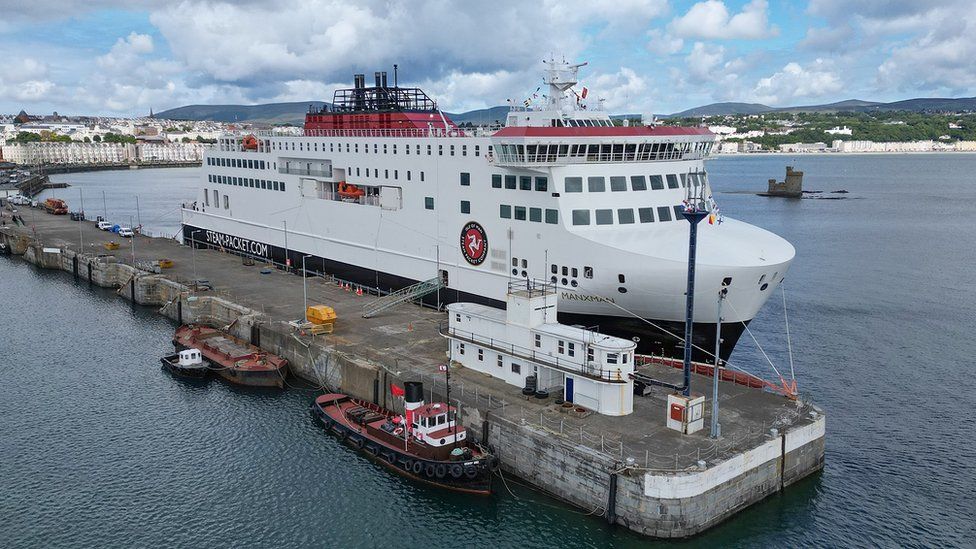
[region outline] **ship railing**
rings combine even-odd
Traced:
[[[604,369],[596,367],[594,362],[590,362],[570,360],[517,345],[501,340],[454,328],[441,322],[438,327],[439,333],[443,336],[483,346],[494,351],[508,354],[516,358],[559,370],[567,373],[583,375],[589,378],[611,383],[626,383],[628,379],[621,369]]]
[[[399,137],[422,138],[462,138],[471,137],[463,130],[454,127],[449,129],[433,127],[424,129],[414,128],[374,129],[307,129],[303,132],[305,137]]]
[[[659,153],[650,153],[638,154],[633,152],[629,153],[607,153],[589,154],[585,156],[560,156],[548,154],[531,156],[512,154],[505,154],[495,151],[494,163],[500,165],[517,166],[521,167],[563,165],[594,163],[624,163],[693,160],[700,160],[706,158],[708,154],[701,152],[679,152],[671,151]]]
[[[278,169],[278,173],[283,174],[300,175],[321,177],[328,178],[332,178],[333,174],[332,170],[299,169],[279,167]]]

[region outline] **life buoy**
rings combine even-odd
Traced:
[[[394,429],[392,434],[396,436],[400,436],[403,432],[403,428],[402,427],[398,427]]]
[[[419,461],[414,461],[411,467],[411,471],[415,474],[420,474],[423,468],[423,464]]]
[[[447,468],[445,464],[438,464],[435,468],[435,476],[440,479],[444,478],[447,473]]]
[[[460,478],[463,474],[463,467],[459,464],[453,464],[450,468],[450,473],[453,478]]]
[[[478,475],[478,471],[476,467],[472,465],[468,465],[464,467],[464,472],[465,476],[469,479],[475,479]]]
[[[430,477],[434,476],[435,472],[435,467],[432,463],[427,463],[424,469],[425,476]]]

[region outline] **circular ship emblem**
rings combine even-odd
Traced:
[[[467,262],[473,265],[481,265],[487,256],[488,245],[486,232],[480,224],[476,222],[469,222],[462,228],[460,241],[462,253]]]

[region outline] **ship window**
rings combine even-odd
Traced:
[[[263,180],[261,180],[260,185],[261,189],[267,189],[267,181]]]
[[[428,144],[427,147],[427,152],[428,156],[431,156],[432,154],[432,145]]]
[[[679,187],[677,178],[675,174],[666,174],[667,185],[669,189],[675,189]]]
[[[434,208],[434,198],[432,197],[425,197],[425,208],[429,210],[433,210]]]
[[[407,182],[411,180],[411,172],[409,169],[406,173]]]
[[[394,172],[394,179],[397,180],[398,180],[398,170],[395,169]]]
[[[650,223],[654,222],[653,208],[648,207],[646,208],[639,208],[638,210],[639,218],[641,223]]]
[[[608,225],[613,224],[613,213],[611,209],[596,209],[596,225]]]
[[[280,191],[285,191],[285,182],[281,182],[280,185]]]
[[[500,174],[492,174],[492,183],[491,181],[492,188],[501,188],[502,186],[502,175]]]
[[[573,210],[572,215],[573,225],[590,225],[590,214],[589,210]]]
[[[578,276],[578,268],[574,267],[572,268],[571,269],[571,275],[573,278],[577,278]]]
[[[392,149],[393,154],[396,155],[397,153],[397,145],[395,144],[393,144]]]
[[[682,173],[680,174],[679,175],[680,181],[680,185],[683,189],[687,187],[687,175],[686,173]]]
[[[514,206],[514,216],[516,220],[526,220],[526,208],[523,206]]]
[[[562,275],[564,276],[568,276],[569,272],[568,267],[566,266],[562,266],[561,271],[562,269]]]
[[[582,177],[566,177],[564,181],[565,192],[570,193],[575,193],[582,192]]]
[[[521,176],[519,179],[519,186],[520,190],[531,190],[532,186],[532,178],[528,176]]]
[[[549,224],[558,224],[558,210],[552,209],[545,209],[545,222]]]
[[[556,264],[552,264],[551,267],[551,273],[554,274],[558,274],[558,267]]]
[[[652,190],[659,190],[664,189],[664,185],[662,176],[658,175],[653,175],[649,177]]]
[[[569,341],[568,346],[567,354],[572,357],[575,356],[575,343]]]
[[[589,266],[584,266],[583,271],[584,278],[588,279],[592,279],[593,277],[593,268]]]
[[[459,343],[459,354],[463,355],[464,353],[465,348],[465,344],[463,343]]]
[[[627,189],[626,178],[621,176],[611,176],[610,179],[610,183],[611,191],[614,192],[626,191]]]
[[[334,144],[330,142],[329,144],[330,146],[329,150],[330,152],[334,152]]]
[[[511,369],[513,373],[520,374],[520,365],[516,363],[512,363],[511,365]]]
[[[627,208],[625,209],[618,209],[617,213],[618,219],[619,224],[633,224],[635,221],[633,209]]]
[[[462,156],[467,156],[467,145],[462,145]]]
[[[386,154],[387,154],[387,144],[384,144],[383,149],[383,153]]]
[[[483,361],[484,355],[483,349],[478,348],[478,359],[479,361]]]
[[[589,192],[605,192],[605,178],[601,176],[587,178],[588,188]]]
[[[529,208],[529,220],[533,222],[542,222],[542,208]]]
[[[645,176],[631,176],[631,183],[633,191],[642,191],[647,190],[647,185],[646,181]]]
[[[460,175],[460,185],[465,186],[469,186],[470,184],[470,173],[466,172],[461,172]]]
[[[496,359],[496,363],[499,368],[503,367],[503,356],[500,354],[498,354]]]
[[[505,188],[511,190],[516,189],[516,176],[512,175],[505,175]]]
[[[480,145],[475,145],[474,150],[474,156],[479,157],[480,155]]]
[[[674,205],[673,208],[675,215],[675,220],[680,220],[683,216],[684,207],[681,205]]]
[[[460,207],[461,213],[468,214],[470,213],[470,201],[469,201],[464,200],[460,202]]]
[[[548,181],[546,177],[535,177],[535,190],[545,192],[548,190]]]
[[[666,206],[662,206],[657,208],[657,216],[660,222],[672,221],[671,213],[671,209]]]
[[[618,281],[620,284],[624,284],[626,280],[625,275],[621,273],[619,274],[618,275]]]
[[[208,206],[210,205],[209,194],[209,193],[208,189],[204,188],[205,205]]]
[[[451,156],[455,156],[455,145],[450,145],[450,154]]]
[[[378,154],[378,145],[374,143],[373,146],[373,150],[374,154]],[[368,144],[364,146],[368,148]]]
[[[609,364],[617,364],[618,360],[618,354],[616,353],[607,353],[606,356],[606,363]]]
[[[510,219],[511,217],[511,206],[509,205],[500,205],[500,216],[501,218]]]
[[[358,143],[354,144],[354,152],[357,153],[359,152]],[[368,152],[368,147],[366,150],[367,154]]]
[[[390,170],[386,169],[384,171],[384,178],[387,179],[389,178],[389,171]]]
[[[540,348],[541,348],[541,335],[539,334],[535,334],[535,347]]]
[[[214,204],[215,207],[219,207],[219,194],[217,190],[213,190]]]
[[[277,181],[273,181],[272,183],[271,181],[271,189],[277,191],[278,189],[278,183]]]
[[[229,196],[225,194],[224,196],[223,194],[223,205],[224,209],[229,209]]]
[[[565,342],[562,340],[558,340],[557,352],[560,354],[565,354]]]
[[[356,175],[359,176],[360,176],[360,169],[358,166],[356,169]]]
[[[511,263],[513,267],[518,267],[519,263],[518,259],[519,258],[513,257]]]
[[[443,145],[438,145],[438,154],[439,156],[443,156]]]
[[[421,182],[425,181],[425,174],[422,170],[420,173],[420,180]]]

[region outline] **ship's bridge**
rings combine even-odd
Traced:
[[[492,137],[495,164],[527,168],[586,163],[633,162],[645,162],[704,159],[709,153],[717,137],[706,128],[661,126],[657,127],[636,126],[632,127],[598,126],[575,127],[559,126],[508,126],[495,133]]]

